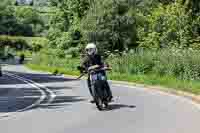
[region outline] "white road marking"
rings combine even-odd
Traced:
[[[32,83],[30,83],[27,81],[21,78],[18,78],[9,74],[10,73],[3,73],[6,75],[10,77],[14,78],[23,82],[35,88],[40,91],[41,95],[38,100],[29,106],[25,107],[24,109],[16,110],[15,112],[3,113],[3,115],[0,115],[1,118],[7,118],[7,117],[15,114],[19,112],[22,112],[31,108],[35,106],[40,104],[46,97],[46,95],[44,91],[37,86]]]
[[[50,102],[54,102],[53,101],[56,96],[53,91],[52,91],[47,87],[32,80],[19,76],[14,74],[8,73],[9,74],[17,78],[21,78],[22,80],[27,81],[35,85],[41,89],[42,88],[46,90],[44,91],[47,91],[50,95],[50,99],[48,99],[48,102],[44,105],[48,105],[52,103]]]
[[[46,95],[44,91],[40,88],[34,84],[29,82],[26,80],[20,77],[13,76],[13,75],[9,73],[3,73],[6,74],[6,75],[19,80],[30,85],[31,86],[39,90],[37,91],[40,91],[41,95],[41,97],[35,102],[31,105],[26,107],[26,108],[15,111],[18,112],[22,112],[31,108],[40,104],[46,97]]]
[[[16,113],[25,111],[34,107],[38,105],[40,105],[41,102],[44,101],[47,96],[45,92],[46,91],[50,94],[50,98],[49,98],[47,103],[45,104],[48,105],[52,102],[53,102],[53,101],[56,96],[51,90],[44,86],[31,80],[21,77],[17,75],[6,72],[4,72],[4,74],[10,77],[14,78],[23,82],[37,89],[41,94],[41,96],[31,96],[15,97],[18,98],[40,98],[37,101],[30,105],[22,109],[18,110],[17,110],[14,112],[7,113],[3,113],[3,115],[0,115],[1,118],[7,118],[9,116],[16,114]],[[6,97],[1,97],[1,99],[6,99]],[[43,90],[44,88],[45,90],[45,91]]]

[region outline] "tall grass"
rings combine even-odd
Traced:
[[[153,51],[145,50],[141,50],[133,51],[129,53],[125,53],[121,56],[112,56],[108,59],[110,63],[113,67],[113,72],[116,73],[131,75],[150,74],[154,74],[162,76],[166,75],[175,77],[179,79],[186,80],[199,80],[200,78],[200,55],[199,51],[187,50],[179,50],[167,49],[169,50],[164,49],[166,50]]]
[[[46,67],[47,71],[49,67],[53,73],[53,71],[58,71],[60,73],[68,73],[68,74],[77,73],[77,66],[79,65],[80,61],[80,59],[74,58],[75,59],[69,58],[60,58],[53,54],[45,54],[37,53],[39,54],[34,54],[32,57],[31,63],[30,61],[29,64],[30,67],[30,64],[39,66],[44,68],[45,69]],[[72,73],[69,73],[70,71]]]

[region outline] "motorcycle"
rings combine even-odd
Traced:
[[[89,77],[91,82],[92,95],[94,99],[96,105],[99,110],[101,111],[105,108],[108,108],[109,98],[109,96],[106,90],[106,83],[104,82],[107,82],[107,77],[102,73],[105,71],[111,70],[112,69],[106,66],[100,67],[99,65],[95,65],[90,67],[89,67],[87,71],[84,71],[84,73],[89,73]],[[83,67],[82,69],[79,65],[78,69],[82,72],[83,72]]]

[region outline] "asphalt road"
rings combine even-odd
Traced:
[[[75,80],[58,76],[54,76],[49,74],[31,71],[19,65],[5,65],[3,68],[4,72],[4,76],[0,78],[0,129],[1,133],[95,133],[173,133],[200,133],[200,106],[185,98],[142,88],[139,88],[110,83],[115,98],[114,102],[110,104],[110,109],[106,111],[101,112],[96,109],[95,105],[89,103],[88,101],[90,98],[86,83],[84,80]]]

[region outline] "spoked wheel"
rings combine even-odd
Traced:
[[[99,98],[97,98],[96,101],[96,105],[98,109],[98,110],[102,111],[103,109],[103,103],[101,99]]]

